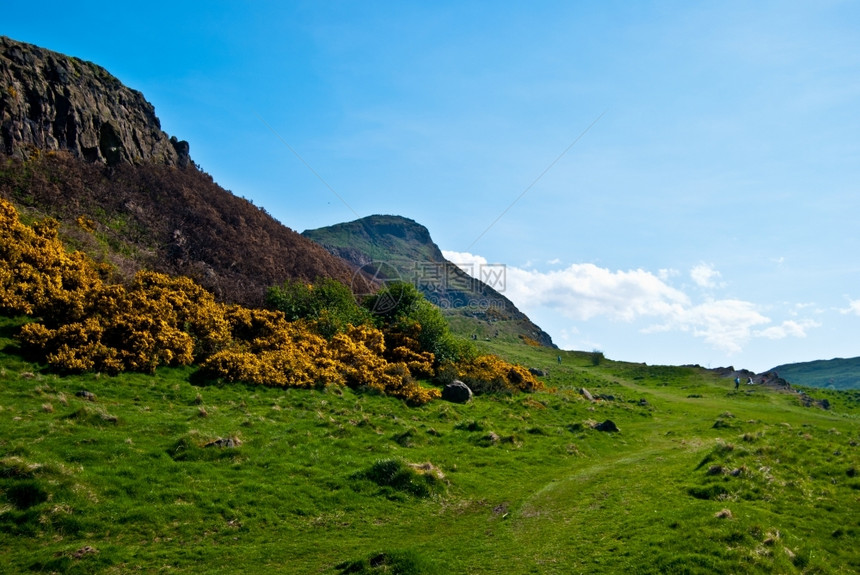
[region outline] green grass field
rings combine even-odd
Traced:
[[[812,396],[830,398],[832,410],[803,407],[794,395],[753,387],[735,390],[732,382],[696,368],[646,366],[606,360],[595,366],[589,353],[563,352],[560,366],[554,350],[511,343],[481,344],[510,360],[550,370],[544,393],[478,397],[465,406],[438,401],[416,409],[389,397],[338,389],[312,391],[258,387],[194,385],[192,369],[161,369],[154,375],[58,376],[20,359],[10,337],[16,323],[6,320],[0,330],[0,561],[3,573],[469,573],[860,573],[860,394],[808,390]],[[621,431],[604,433],[591,427],[610,418]],[[234,439],[234,447],[205,446],[219,439]],[[592,403],[578,392],[583,386],[598,399]]]

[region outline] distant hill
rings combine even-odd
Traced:
[[[780,377],[792,384],[820,388],[847,389],[860,389],[860,357],[845,359],[839,358],[781,365],[770,370],[778,373]]]
[[[415,284],[429,300],[441,307],[456,333],[466,336],[514,340],[528,338],[544,346],[555,347],[550,336],[536,325],[494,286],[503,289],[504,274],[502,268],[477,271],[488,283],[475,279],[444,257],[440,249],[433,241],[427,228],[408,218],[390,215],[374,215],[350,222],[302,232],[304,236],[315,241],[332,253],[384,281],[399,280]]]
[[[250,305],[261,304],[266,287],[291,279],[313,280],[320,276],[335,278],[364,291],[371,289],[348,264],[275,220],[265,211],[221,188],[190,160],[188,144],[164,134],[153,108],[140,92],[129,89],[100,66],[0,36],[0,140],[0,196],[12,201],[27,218],[50,216],[60,220],[62,237],[71,245],[115,266],[121,276],[128,277],[141,268],[192,277],[222,300]]]

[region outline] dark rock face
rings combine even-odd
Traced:
[[[448,401],[456,403],[467,403],[472,398],[473,394],[470,388],[464,382],[457,380],[455,380],[443,388],[442,395],[442,399]]]
[[[540,377],[543,377],[549,375],[547,371],[537,368],[532,367],[528,370],[530,374]]]
[[[138,91],[128,88],[104,69],[92,63],[0,36],[0,151],[13,157],[26,158],[34,151],[68,151],[78,158],[111,166],[123,163],[138,164],[146,162],[184,167],[190,162],[188,143],[169,138],[162,130],[153,106]]]

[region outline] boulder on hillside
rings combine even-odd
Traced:
[[[96,396],[92,392],[85,390],[79,390],[74,394],[78,397],[83,399],[87,401],[96,402]]]
[[[203,447],[233,448],[237,448],[243,443],[238,438],[232,437],[226,438],[219,438],[215,440],[208,442]]]
[[[471,400],[473,394],[470,388],[463,382],[458,380],[455,380],[444,387],[442,393],[442,399],[448,401],[456,403],[466,403]]]
[[[620,430],[615,423],[611,420],[608,419],[603,422],[596,425],[594,429],[599,431],[610,432],[619,432]]]
[[[532,367],[528,370],[530,374],[540,377],[548,376],[550,374],[545,370],[544,370]]]
[[[590,401],[595,401],[594,397],[592,395],[588,390],[584,388],[580,388],[579,393],[586,399]]]

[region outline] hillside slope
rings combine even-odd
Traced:
[[[860,357],[846,359],[838,358],[780,365],[769,370],[777,373],[784,379],[793,384],[812,387],[840,389],[860,389]]]
[[[860,392],[813,391],[832,405],[830,410],[804,406],[795,395],[755,385],[734,392],[732,381],[698,368],[649,366],[605,360],[595,367],[588,354],[494,342],[479,344],[528,365],[554,365],[546,390],[526,395],[486,395],[461,405],[437,400],[418,408],[379,394],[324,388],[303,390],[235,385],[192,386],[191,369],[162,368],[153,377],[139,374],[57,376],[16,356],[8,320],[0,320],[0,563],[11,573],[318,573],[327,575],[401,573],[412,575],[621,573],[756,574],[857,573],[860,569],[860,433]],[[601,431],[596,424],[611,420],[619,431]]]
[[[550,336],[535,324],[499,291],[487,283],[474,278],[444,257],[440,249],[433,241],[427,228],[408,218],[390,215],[374,215],[350,222],[304,231],[303,235],[315,241],[332,253],[386,281],[398,280],[412,283],[421,290],[427,299],[439,306],[447,316],[454,330],[465,336],[508,339],[527,338],[548,347],[555,347]],[[504,269],[477,270],[481,277],[494,282],[494,286],[504,289]]]
[[[0,194],[32,217],[50,216],[60,220],[62,236],[74,247],[87,251],[97,259],[110,262],[126,278],[141,268],[190,276],[223,300],[250,305],[261,304],[265,288],[288,279],[313,280],[320,276],[334,278],[365,291],[372,289],[348,264],[275,220],[265,211],[221,188],[189,159],[189,145],[164,133],[150,103],[138,92],[124,86],[100,66],[0,36],[0,130],[3,136],[0,151]]]

